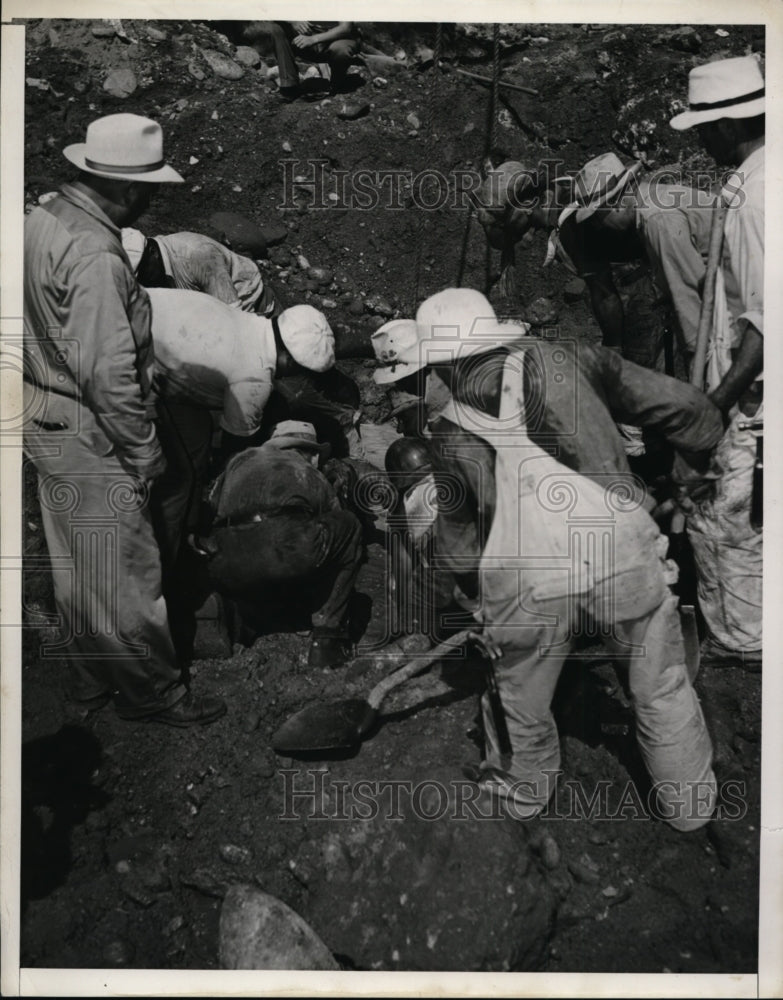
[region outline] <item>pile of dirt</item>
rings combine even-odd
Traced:
[[[563,673],[556,706],[564,753],[561,786],[537,833],[502,822],[425,823],[404,810],[400,817],[315,817],[309,790],[320,780],[330,795],[369,781],[373,790],[451,787],[480,757],[475,698],[482,685],[475,662],[438,666],[413,689],[418,699],[402,707],[391,701],[380,727],[355,755],[316,764],[279,758],[269,744],[279,723],[308,702],[366,692],[377,676],[307,670],[305,633],[268,634],[224,659],[199,659],[190,673],[228,699],[230,714],[205,730],[182,732],[122,723],[106,710],[88,721],[66,715],[65,663],[42,653],[48,592],[30,588],[23,674],[24,774],[22,965],[57,967],[216,968],[220,901],[234,882],[255,883],[304,915],[345,968],[540,968],[554,971],[745,972],[755,971],[758,879],[760,678],[735,670],[703,670],[698,681],[723,778],[736,782],[717,834],[678,835],[651,818],[623,691],[606,661],[572,662]],[[262,263],[269,280],[293,301],[311,301],[350,333],[366,337],[389,316],[408,315],[423,297],[455,282],[484,290],[500,264],[466,205],[442,204],[440,177],[476,172],[492,142],[526,163],[555,160],[567,171],[608,148],[645,157],[649,165],[680,164],[688,177],[707,165],[692,136],[668,129],[668,119],[684,99],[688,69],[699,61],[761,49],[764,31],[750,27],[515,25],[500,27],[503,79],[539,90],[538,96],[504,90],[496,122],[489,121],[489,88],[460,74],[423,68],[436,41],[434,26],[364,26],[364,41],[393,58],[354,66],[351,94],[330,100],[320,69],[306,81],[315,99],[281,104],[268,54],[244,51],[241,25],[167,21],[47,21],[28,22],[25,199],[31,206],[71,175],[61,149],[82,138],[91,119],[121,110],[149,115],[164,125],[167,158],[187,180],[161,195],[139,225],[147,234],[208,230],[214,212],[239,212],[261,225],[283,224],[287,235]],[[563,335],[597,336],[588,305],[560,264],[541,271],[547,236],[539,232],[517,248],[518,311],[547,296]],[[463,25],[443,30],[443,57],[481,75],[491,74],[492,26]],[[383,640],[386,621],[385,554],[373,544],[358,587],[369,621],[364,644]],[[372,361],[344,363],[358,377],[368,418],[382,420],[389,406],[369,378]],[[40,518],[28,491],[27,542],[46,570]],[[365,196],[344,200],[341,185],[365,171]],[[350,121],[337,115],[346,102],[368,104],[367,113]]]

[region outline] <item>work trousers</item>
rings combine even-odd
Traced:
[[[760,654],[762,647],[762,605],[763,533],[753,528],[750,523],[756,443],[753,432],[739,429],[739,424],[752,418],[737,412],[714,452],[713,467],[719,473],[713,497],[701,502],[687,520],[687,534],[693,550],[698,579],[697,589],[699,604],[711,637],[729,653]],[[754,417],[761,420],[764,411],[759,408]]]
[[[25,447],[38,472],[41,513],[51,565],[55,600],[60,619],[61,641],[45,649],[44,655],[65,658],[71,673],[71,693],[76,700],[85,700],[111,693],[119,716],[137,718],[169,707],[185,696],[169,629],[161,584],[161,561],[150,514],[148,497],[139,489],[138,480],[128,474],[114,454],[100,456],[74,430],[56,431],[32,430],[25,433]]]
[[[312,596],[317,608],[312,615],[313,627],[339,629],[345,619],[353,587],[363,559],[362,531],[359,520],[349,511],[337,510],[317,515],[301,511],[262,515],[260,520],[217,528],[207,541],[210,579],[217,590],[248,605],[254,599],[261,601],[276,597],[276,587],[296,583],[301,584],[300,599]]]
[[[292,43],[296,33],[288,22],[268,22],[270,35],[273,41],[279,70],[279,86],[286,88],[296,86],[299,82],[299,75],[296,61],[325,62],[330,66],[332,87],[337,86],[344,80],[353,58],[360,51],[360,41],[356,38],[345,38],[326,43],[320,43],[301,50],[294,47]]]
[[[319,441],[330,443],[332,457],[365,458],[358,427],[360,401],[356,382],[339,370],[335,368],[323,373],[310,372],[277,378],[274,383],[274,391],[265,409],[262,430],[264,437],[268,437],[274,424],[283,420],[294,419],[312,423],[316,429]]]
[[[663,819],[679,831],[695,830],[707,823],[714,810],[717,791],[712,766],[712,749],[702,710],[686,673],[684,648],[675,597],[669,593],[660,604],[639,617],[618,621],[602,639],[613,653],[628,664],[629,684],[635,712],[637,741],[656,792],[658,808]],[[481,699],[486,741],[485,767],[503,773],[517,806],[531,817],[542,811],[554,789],[554,781],[561,764],[558,733],[550,707],[561,669],[570,650],[574,621],[574,602],[565,598],[526,602],[530,624],[517,620],[513,646],[504,645],[504,655],[494,667],[512,746],[511,760],[502,757],[488,697]]]

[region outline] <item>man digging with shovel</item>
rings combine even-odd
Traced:
[[[665,426],[680,447],[702,451],[720,432],[720,417],[702,394],[672,379],[644,371],[601,348],[525,338],[525,326],[499,324],[486,298],[469,289],[449,289],[424,301],[416,316],[416,334],[376,345],[381,383],[401,380],[425,369],[434,473],[448,489],[461,491],[464,503],[438,511],[436,556],[453,569],[465,594],[476,594],[486,636],[505,651],[495,673],[510,738],[511,754],[502,752],[488,694],[482,702],[487,750],[477,780],[490,794],[499,796],[519,819],[535,816],[547,806],[560,765],[558,738],[550,704],[575,631],[588,625],[598,628],[609,653],[628,665],[628,681],[635,710],[637,741],[654,785],[660,817],[682,832],[706,825],[714,811],[717,794],[709,735],[686,669],[684,648],[664,539],[642,505],[637,483],[630,477],[600,379],[613,382],[606,369],[622,369],[631,386],[613,385],[622,411]],[[570,379],[547,379],[571,353]],[[576,413],[568,434],[569,405]],[[553,444],[565,465],[552,457]],[[547,451],[535,441],[547,440]]]

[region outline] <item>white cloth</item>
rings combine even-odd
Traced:
[[[233,308],[206,294],[194,291],[151,288],[149,292],[152,309],[152,332],[155,357],[156,382],[161,395],[180,399],[221,412],[220,424],[229,433],[239,436],[249,436],[260,428],[263,411],[270,396],[276,364],[276,352],[271,322],[265,318]]]

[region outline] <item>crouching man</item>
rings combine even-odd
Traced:
[[[710,402],[691,387],[623,361],[613,351],[525,337],[526,327],[499,323],[485,297],[469,289],[449,289],[427,299],[417,311],[415,336],[396,336],[375,347],[382,369],[400,380],[425,369],[432,459],[436,483],[459,484],[460,503],[439,504],[435,555],[453,569],[465,594],[476,596],[487,635],[505,650],[495,672],[511,741],[511,754],[502,753],[488,698],[483,703],[486,750],[479,784],[509,803],[515,816],[529,818],[546,808],[560,765],[559,740],[550,702],[575,632],[587,626],[597,628],[610,654],[627,663],[639,747],[653,782],[661,816],[677,830],[692,830],[707,824],[714,810],[717,792],[710,741],[702,711],[686,671],[684,645],[665,557],[666,541],[644,509],[638,483],[630,476],[601,382],[613,382],[622,368],[622,410],[660,425],[681,448],[703,451],[720,431],[720,416]],[[560,370],[571,356],[569,378]]]
[[[347,629],[348,602],[364,555],[361,525],[354,514],[342,509],[333,489],[318,468],[320,459],[328,450],[328,445],[319,444],[312,424],[289,420],[276,425],[268,442],[233,456],[210,494],[216,517],[209,535],[196,546],[209,560],[209,576],[214,588],[244,606],[262,605],[286,590],[299,605],[309,600],[315,608],[308,661],[310,667],[337,667],[352,655]]]

